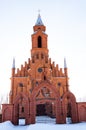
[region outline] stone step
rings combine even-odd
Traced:
[[[36,123],[51,123],[55,124],[56,122],[56,118],[52,118],[47,116],[37,116],[36,119]]]

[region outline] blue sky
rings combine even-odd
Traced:
[[[31,35],[33,32],[33,26],[34,26],[37,19],[39,9],[41,10],[40,15],[41,13],[42,20],[44,24],[46,27],[46,32],[48,35],[48,41],[49,55],[56,64],[60,64],[58,66],[63,68],[64,57],[66,57],[68,70],[70,90],[75,94],[77,98],[81,97],[85,97],[86,93],[86,87],[85,83],[86,79],[86,0],[0,0],[0,53],[0,94],[4,93],[8,93],[10,88],[10,78],[11,76],[12,60],[14,56],[16,60],[16,68],[20,67],[25,61],[27,61],[30,56],[31,42]]]

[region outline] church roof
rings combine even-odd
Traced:
[[[40,14],[39,14],[35,25],[43,25],[43,24]]]

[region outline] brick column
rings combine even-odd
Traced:
[[[62,110],[61,101],[59,100],[60,99],[56,100],[56,124],[63,124],[63,119],[62,112],[61,108]]]
[[[27,104],[26,105],[27,107],[26,108],[27,112],[26,115],[26,122],[25,123],[26,125],[31,124],[31,120],[30,111],[30,100],[27,106]]]
[[[30,102],[30,118],[31,124],[35,124],[35,119],[36,113],[35,115],[36,111],[35,113],[36,109],[35,102],[36,101],[32,100]]]
[[[13,123],[14,125],[18,125],[19,121],[19,105],[17,104],[18,105],[14,105],[13,110]]]

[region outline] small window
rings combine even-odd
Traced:
[[[22,111],[23,114],[24,110],[24,108],[23,106],[21,111]]]
[[[36,85],[38,85],[38,81],[36,81]]]
[[[44,76],[44,80],[46,80],[46,76]]]
[[[61,85],[61,83],[59,81],[57,85],[60,87]]]
[[[38,38],[38,48],[42,48],[42,39],[40,35]]]
[[[19,87],[23,87],[23,83],[19,83]]]

